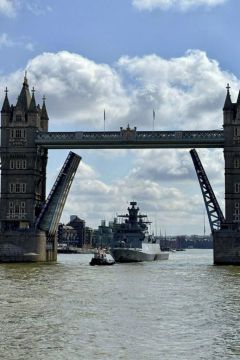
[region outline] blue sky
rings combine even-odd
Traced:
[[[0,85],[2,89],[8,86],[10,99],[13,104],[21,88],[24,71],[27,68],[30,85],[36,88],[36,97],[40,103],[42,95],[46,93],[51,131],[58,130],[103,129],[103,108],[107,113],[106,128],[115,129],[128,124],[150,130],[152,126],[152,109],[156,109],[156,128],[173,130],[178,129],[213,129],[222,127],[222,106],[224,101],[226,84],[230,81],[234,101],[240,84],[240,48],[238,44],[240,1],[234,0],[73,0],[67,2],[63,0],[0,0]],[[95,226],[103,219],[111,220],[115,213],[124,211],[128,201],[137,200],[143,212],[148,212],[152,220],[157,219],[157,227],[171,234],[203,233],[203,203],[188,151],[161,150],[127,151],[86,151],[76,151],[84,158],[72,188],[63,216],[65,222],[73,212],[85,219],[89,225]],[[224,197],[222,150],[201,150],[200,154],[222,206]],[[68,151],[51,151],[49,155],[48,179],[49,190],[59,169]],[[0,100],[3,101],[3,91]]]
[[[173,8],[168,11],[159,9],[148,11],[140,11],[133,6],[131,0],[116,1],[112,0],[72,0],[68,2],[61,0],[51,1],[47,0],[39,1],[29,1],[25,0],[16,9],[17,13],[15,17],[1,16],[1,33],[7,33],[12,41],[22,41],[26,40],[34,45],[33,55],[46,51],[56,52],[65,49],[69,51],[79,53],[98,62],[112,63],[123,55],[138,56],[155,53],[168,58],[182,55],[188,49],[201,49],[207,52],[209,57],[218,59],[225,68],[238,73],[237,61],[232,60],[239,58],[239,47],[233,45],[233,40],[239,31],[238,22],[238,16],[240,8],[240,3],[236,0],[229,0],[221,5],[210,8],[206,7],[194,8],[184,12]],[[13,47],[4,50],[1,70],[10,71],[25,65],[30,56],[26,51],[19,49],[17,59]],[[9,57],[15,58],[9,63]],[[31,10],[26,6],[31,3]]]

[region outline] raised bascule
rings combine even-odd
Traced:
[[[57,258],[56,232],[68,193],[81,158],[71,151],[68,156],[49,195],[46,200],[46,170],[48,155],[48,149],[70,149],[159,148],[194,148],[191,153],[207,211],[214,241],[214,264],[240,264],[240,92],[236,103],[232,103],[228,86],[223,112],[223,130],[189,131],[138,131],[129,127],[115,131],[91,132],[48,132],[48,125],[49,120],[44,98],[42,106],[36,104],[34,90],[30,93],[26,74],[16,106],[10,105],[7,88],[1,112],[1,187],[0,210],[0,262],[53,261]],[[221,210],[195,148],[223,148],[225,163],[225,218]]]

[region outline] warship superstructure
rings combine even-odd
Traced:
[[[112,255],[116,262],[139,262],[146,261],[163,260],[167,260],[170,253],[161,251],[160,244],[156,242],[155,236],[148,234],[148,225],[150,223],[147,219],[147,215],[143,215],[139,213],[139,209],[136,202],[130,202],[130,207],[128,207],[128,214],[122,215],[118,215],[118,218],[122,218],[124,221],[116,226],[114,233],[112,248]]]

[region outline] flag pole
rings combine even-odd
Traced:
[[[105,125],[106,117],[105,108],[104,110],[104,133],[105,131]]]
[[[155,110],[153,108],[153,130],[154,132],[155,119]]]

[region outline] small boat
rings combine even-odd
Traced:
[[[90,262],[89,265],[93,266],[96,265],[113,265],[115,262],[116,261],[112,258],[107,257],[107,256],[106,252],[102,249],[96,252]]]

